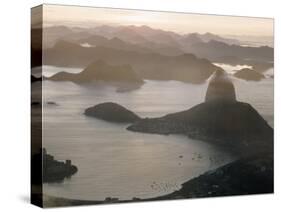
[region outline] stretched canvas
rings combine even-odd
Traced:
[[[241,195],[274,193],[273,173],[274,83],[274,48],[273,19],[267,18],[229,16],[121,9],[55,5],[44,4],[31,9],[31,127],[31,202],[41,207],[47,207],[134,202]]]

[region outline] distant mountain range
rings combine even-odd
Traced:
[[[76,27],[56,26],[52,26],[44,28],[44,32],[48,40],[48,44],[54,44],[58,39],[71,40],[86,38],[92,35],[98,35],[110,39],[116,37],[127,42],[138,44],[142,43],[150,42],[176,46],[188,40],[192,40],[194,37],[196,42],[208,42],[212,40],[221,42],[232,45],[250,45],[249,41],[245,42],[238,39],[234,38],[225,37],[208,32],[203,34],[198,33],[180,34],[171,31],[167,31],[159,29],[155,29],[145,25],[141,26],[127,25],[129,26],[118,26],[102,25],[97,27],[89,28]],[[253,41],[253,45],[256,46],[257,42]]]
[[[197,33],[193,33],[182,35],[170,31],[166,31],[145,26],[113,26],[104,25],[92,28],[71,28],[64,26],[55,26],[44,28],[44,40],[43,44],[44,56],[44,64],[50,65],[85,68],[88,64],[100,59],[113,65],[130,64],[143,78],[169,80],[179,80],[197,83],[203,81],[207,78],[216,70],[220,69],[212,64],[212,62],[225,63],[236,65],[239,64],[244,64],[252,66],[257,72],[262,72],[267,70],[273,66],[273,48],[267,46],[253,47],[247,47],[240,45],[240,40],[226,38],[210,33],[201,34]],[[32,46],[32,54],[37,55],[39,51],[34,43]],[[32,29],[32,35],[40,34],[40,30],[36,29]],[[32,61],[32,66],[40,65],[40,61]]]
[[[247,60],[268,61],[272,61],[273,59],[273,54],[274,52],[272,48],[267,46],[255,47],[247,47],[236,45],[230,45],[226,43],[218,41],[212,40],[211,41],[205,42],[201,42],[195,43],[191,45],[186,50],[191,52],[195,54],[200,57],[207,58],[213,61],[220,60],[226,56],[230,56],[238,58],[245,61]]]
[[[88,38],[92,35],[96,35],[110,39],[115,37],[120,39],[126,42],[136,44],[140,44],[145,46],[152,43],[159,44],[166,46],[171,46],[181,48],[181,45],[187,43],[191,44],[199,42],[208,42],[212,40],[223,42],[229,44],[234,44],[238,45],[240,44],[239,40],[226,38],[210,33],[201,34],[197,33],[193,33],[182,35],[170,31],[166,31],[158,29],[154,29],[150,27],[146,26],[113,26],[103,25],[98,27],[90,28],[71,28],[64,26],[54,26],[45,28],[44,31],[46,40],[44,41],[48,47],[55,45],[56,41],[62,39],[70,41],[79,40],[84,38]]]
[[[123,40],[117,37],[109,38],[104,37],[99,35],[91,35],[90,37],[84,38],[81,39],[76,41],[76,43],[89,45],[89,47],[92,46],[102,46],[111,48],[124,50],[133,51],[141,53],[157,53],[170,56],[174,56],[184,54],[184,51],[177,47],[165,45],[160,44],[151,42],[146,42],[141,44],[137,44],[123,41]]]
[[[127,64],[131,65],[136,72],[144,79],[171,80],[175,80],[196,83],[200,83],[206,80],[214,71],[222,69],[214,65],[209,61],[205,59],[201,59],[192,54],[184,54],[177,56],[168,56],[156,53],[140,53],[140,51],[116,49],[103,46],[87,47],[82,47],[81,45],[65,41],[58,41],[55,46],[44,51],[44,65],[51,65],[69,67],[80,67],[84,68],[93,61],[102,60],[112,65],[120,65]]]

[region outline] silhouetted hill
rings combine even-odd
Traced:
[[[246,80],[251,81],[259,81],[263,79],[264,78],[265,78],[263,74],[260,73],[248,68],[243,68],[245,69],[238,70],[234,75],[235,77]]]
[[[241,153],[263,150],[272,148],[273,136],[273,130],[252,106],[246,103],[231,101],[215,100],[199,104],[188,110],[171,114],[158,118],[148,118],[138,121],[127,128],[129,130],[138,132],[162,134],[183,134],[195,139],[207,141],[224,147],[232,151],[235,151]]]
[[[113,82],[118,82],[139,83],[143,84],[143,81],[133,70],[130,65],[125,65],[113,66],[109,65],[103,61],[99,60],[92,63],[85,68],[82,72],[78,73],[72,73],[60,72],[56,74],[49,78],[50,80],[61,81],[70,81],[80,83],[85,82],[89,82],[97,80]]]
[[[262,154],[243,158],[228,164],[217,169],[205,173],[184,183],[181,189],[170,194],[159,197],[153,200],[172,199],[193,198],[212,197],[225,196],[240,195],[259,194],[274,193],[274,185],[273,158],[272,154]]]
[[[132,123],[140,119],[137,115],[132,112],[128,110],[124,107],[118,104],[110,102],[106,102],[106,103],[99,104],[95,106],[88,108],[85,111],[85,115],[94,117],[100,119],[108,121],[124,123]]]
[[[225,43],[212,40],[210,42],[204,43],[205,42],[193,44],[190,48],[186,50],[191,52],[198,56],[209,59],[213,61],[219,60],[222,57],[235,57],[240,59],[240,61],[245,59],[250,60],[259,60],[264,62],[269,61],[273,61],[273,48],[267,46],[257,47],[245,47],[237,45],[229,45]]]

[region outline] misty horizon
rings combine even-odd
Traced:
[[[99,27],[108,26],[117,28],[128,27],[137,27],[139,28],[143,27],[147,27],[154,30],[157,30],[165,32],[173,33],[177,34],[181,36],[187,36],[193,34],[203,35],[207,35],[209,34],[218,36],[229,39],[234,39],[238,40],[242,42],[248,41],[249,42],[260,42],[265,44],[259,46],[266,46],[273,47],[274,40],[274,36],[272,35],[262,36],[264,35],[249,35],[243,34],[239,35],[227,34],[219,34],[209,31],[204,32],[200,32],[194,31],[186,33],[182,33],[171,30],[163,30],[165,29],[151,27],[147,25],[135,25],[131,24],[127,25],[109,24],[97,24],[93,22],[92,25],[81,27],[81,25],[85,25],[85,23],[72,22],[63,22],[59,23],[55,21],[51,23],[44,23],[44,24],[43,28],[62,27],[66,27],[72,29],[78,28],[81,30],[90,30]]]
[[[224,36],[230,35],[235,36],[248,36],[273,37],[274,20],[270,18],[246,17],[222,15],[214,15],[198,14],[178,12],[169,12],[126,9],[105,8],[85,7],[76,7],[75,11],[72,6],[52,5],[45,4],[43,17],[45,25],[59,25],[64,25],[70,27],[75,27],[83,25],[85,27],[95,27],[99,25],[124,26],[132,25],[139,26],[145,25],[155,29],[161,29],[167,31],[172,31],[181,34],[186,34],[196,32],[203,34],[208,32]]]

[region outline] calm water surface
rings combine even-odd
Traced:
[[[173,112],[185,110],[203,101],[208,83],[196,85],[172,81],[152,81],[148,80],[140,89],[129,92],[121,93],[116,92],[116,88],[99,83],[81,86],[70,82],[61,82],[43,81],[44,91],[43,96],[44,102],[53,101],[59,105],[44,105],[43,113],[44,117],[43,130],[43,146],[47,148],[48,152],[53,155],[59,160],[71,159],[73,164],[78,166],[78,172],[70,178],[61,183],[44,184],[43,189],[45,194],[61,197],[90,200],[103,200],[107,197],[116,197],[120,199],[130,199],[134,197],[144,198],[153,197],[169,193],[180,188],[181,183],[235,159],[235,157],[207,143],[182,136],[170,135],[170,136],[147,134],[131,132],[126,130],[127,124],[115,124],[92,118],[83,115],[85,108],[104,102],[110,101],[118,103],[135,112],[142,117],[157,117]],[[269,79],[259,82],[251,83],[234,79],[238,99],[252,104],[272,126],[273,124],[273,80]],[[52,75],[58,71],[57,67],[50,67],[44,67],[44,75]],[[80,72],[76,69],[69,72]]]

